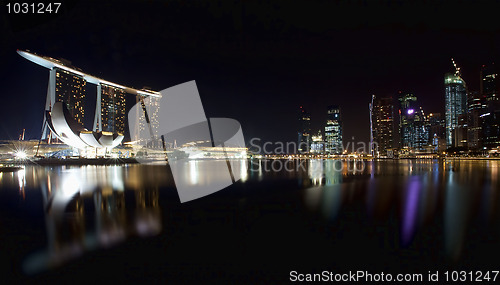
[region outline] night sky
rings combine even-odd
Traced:
[[[314,131],[324,127],[327,105],[340,105],[344,121],[344,140],[369,141],[369,120],[368,105],[371,95],[394,96],[400,90],[414,93],[426,112],[444,112],[444,73],[452,71],[451,57],[455,58],[470,89],[479,90],[479,66],[493,62],[498,58],[500,45],[500,5],[496,2],[470,3],[466,1],[288,1],[197,1],[193,3],[186,1],[87,1],[63,2],[60,13],[52,16],[8,15],[3,0],[0,15],[0,93],[3,99],[0,108],[0,139],[15,139],[25,127],[27,139],[39,139],[48,80],[48,70],[28,61],[17,54],[16,49],[27,49],[38,54],[67,59],[87,73],[121,84],[138,88],[148,86],[157,91],[195,79],[208,117],[231,117],[241,122],[246,141],[256,136],[265,141],[297,141],[297,114],[299,106],[303,106],[312,113],[312,126]]]

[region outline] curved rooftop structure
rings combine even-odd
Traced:
[[[52,69],[56,67],[78,75],[82,76],[87,82],[95,84],[104,84],[115,87],[123,89],[126,93],[145,96],[161,97],[160,92],[149,90],[142,89],[142,90],[137,89],[121,85],[87,74],[76,68],[71,66],[61,60],[55,59],[50,57],[42,56],[32,53],[27,51],[17,50],[17,53],[23,57],[39,65],[47,68]]]
[[[49,143],[54,136],[69,146],[83,150],[89,147],[112,149],[123,141],[126,125],[126,94],[136,95],[136,101],[141,101],[144,106],[144,99],[152,100],[161,98],[161,93],[144,88],[141,90],[108,81],[83,72],[66,60],[37,55],[28,51],[17,50],[18,54],[30,61],[49,69],[49,78],[41,140],[46,138]],[[93,127],[85,128],[84,117],[89,116],[84,108],[87,96],[85,89],[86,83],[91,83],[97,85],[96,99]],[[145,113],[147,107],[143,106],[143,110]]]

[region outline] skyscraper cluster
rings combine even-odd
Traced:
[[[445,103],[444,118],[441,113],[425,114],[423,108],[418,105],[416,96],[411,93],[399,91],[396,101],[391,97],[380,97],[373,95],[370,105],[371,150],[373,155],[379,157],[392,157],[396,155],[403,157],[442,153],[446,151],[450,153],[484,154],[498,151],[500,147],[500,107],[498,73],[494,65],[482,66],[480,76],[480,91],[469,91],[459,69],[452,59],[455,69],[454,73],[446,73],[444,77],[444,99]]]
[[[321,130],[317,131],[316,135],[311,135],[311,115],[301,106],[299,110],[299,114],[298,149],[297,147],[299,153],[308,153],[334,155],[340,154],[343,152],[342,137],[342,121],[341,110],[339,106],[332,105],[327,107],[327,118],[324,127],[324,140],[323,138]]]

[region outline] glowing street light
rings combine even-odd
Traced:
[[[19,150],[20,151],[16,151],[14,154],[15,158],[21,160],[23,160],[27,158],[27,155],[25,151]]]

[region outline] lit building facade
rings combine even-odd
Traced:
[[[425,115],[425,114],[421,106],[414,116],[415,136],[412,142],[412,146],[416,150],[420,152],[426,152],[427,148],[429,145],[429,134],[430,126],[429,117]]]
[[[158,133],[159,129],[160,98],[156,97],[149,97],[145,98],[142,96],[136,96],[136,104],[144,107],[148,115],[149,123],[146,122],[146,120],[138,120],[134,123],[138,124],[134,127],[135,133],[131,134],[131,140],[135,142],[140,145],[145,144],[147,140],[149,142],[147,143],[158,144],[162,143]],[[144,111],[142,108],[136,108],[136,117],[139,118]],[[142,89],[144,90],[151,91],[148,89]],[[173,145],[171,146],[168,147],[174,147]],[[149,138],[151,139],[144,139]]]
[[[342,122],[341,109],[337,106],[329,106],[327,109],[327,120],[325,128],[325,152],[328,154],[341,154],[343,150],[342,141],[343,143],[342,130]]]
[[[482,148],[483,140],[482,133],[483,135],[482,116],[485,112],[486,108],[484,97],[480,92],[474,91],[470,91],[468,94],[468,102],[467,125],[467,139],[468,149],[473,151],[478,150]]]
[[[319,132],[315,135],[312,135],[312,139],[310,151],[311,153],[320,154],[324,153],[324,146],[325,144],[322,136],[321,131],[317,131]]]
[[[400,142],[400,148],[411,147],[414,135],[414,117],[417,110],[416,104],[417,98],[413,94],[409,93],[402,93],[400,92],[398,100],[399,100],[399,108],[398,112],[399,118],[399,129],[398,127]]]
[[[445,122],[443,117],[441,113],[431,113],[428,115],[429,125],[429,145],[432,145],[434,149],[434,152],[442,152],[446,150],[445,129]]]
[[[429,138],[430,124],[429,117],[426,116],[422,108],[417,106],[417,97],[410,93],[405,93],[407,94],[400,93],[399,99],[400,107],[398,112],[399,118],[400,148],[418,152],[422,152],[426,150],[429,145]]]
[[[392,101],[392,97],[385,97],[379,98],[373,95],[373,105],[371,109],[371,113],[373,148],[374,146],[373,153],[376,157],[381,156],[387,156],[388,150],[393,149],[394,137],[394,106]]]
[[[125,130],[125,125],[126,107],[125,103],[126,95],[124,89],[104,84],[101,84],[101,109],[102,131],[124,134]]]
[[[68,71],[63,69],[55,68],[55,81],[56,85],[55,87],[56,101],[64,102],[70,114],[75,120],[79,125],[84,126],[84,116],[85,114],[84,105],[86,93],[86,82],[83,77],[77,74]]]
[[[447,147],[458,147],[457,143],[460,139],[458,137],[454,139],[454,130],[459,127],[459,117],[467,114],[467,96],[466,85],[465,81],[461,78],[458,67],[456,74],[448,73],[446,74],[444,79],[445,89],[445,110],[446,132],[446,141]]]

